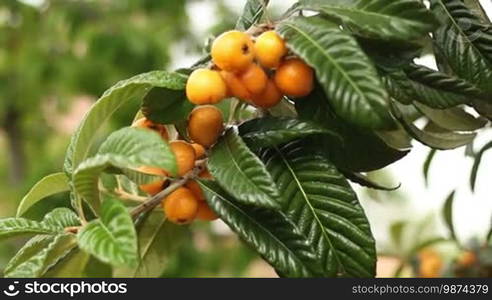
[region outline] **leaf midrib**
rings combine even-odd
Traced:
[[[321,221],[318,217],[316,212],[309,199],[302,185],[298,179],[295,173],[290,164],[285,157],[281,151],[275,146],[276,153],[277,152],[287,168],[289,172],[292,176],[301,193],[313,215],[316,221],[320,227],[324,237],[333,251],[335,257],[339,265],[345,274],[347,274],[347,272],[344,265],[343,265],[335,247],[334,247],[330,238],[327,234],[325,230],[324,226]]]

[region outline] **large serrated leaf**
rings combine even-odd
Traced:
[[[184,241],[188,231],[186,227],[173,224],[165,219],[164,215],[160,212],[156,212],[150,214],[144,221],[139,224],[137,229],[139,252],[139,261],[136,268],[120,268],[115,270],[114,277],[141,278],[158,277],[162,274],[169,262],[169,257],[180,245]]]
[[[243,205],[238,202],[215,182],[202,180],[200,183],[206,195],[208,204],[235,233],[247,244],[254,249],[269,263],[275,268],[280,276],[287,277],[306,277],[321,276],[322,274],[317,261],[314,249],[309,243],[308,239],[300,234],[299,228],[280,212],[261,208]]]
[[[421,130],[416,126],[407,118],[403,115],[400,109],[401,104],[393,103],[391,106],[393,114],[410,136],[423,144],[435,149],[446,150],[457,148],[470,143],[476,137],[476,133],[460,133],[451,131],[447,131],[443,129],[435,130]],[[438,126],[434,126],[435,129]]]
[[[301,8],[318,11],[324,16],[336,22],[338,22],[356,34],[367,38],[404,42],[412,41],[424,36],[438,25],[436,18],[432,15],[420,1],[416,0],[344,0],[326,1],[300,0]]]
[[[302,233],[315,248],[318,260],[326,274],[330,276],[371,277],[375,275],[376,258],[375,243],[367,220],[363,210],[359,203],[356,195],[344,177],[339,173],[337,169],[321,152],[315,144],[310,145],[300,140],[280,147],[264,150],[261,157],[282,193],[282,211],[288,215],[300,229]]]
[[[180,89],[158,88],[153,88],[143,99],[141,111],[145,117],[157,123],[166,124],[172,124],[187,119],[188,115],[194,107],[192,103],[188,101],[184,90],[186,82],[186,78],[176,73],[174,73],[176,77],[182,81],[181,86],[175,86]]]
[[[30,240],[16,255],[8,264],[4,271],[4,276],[12,278],[32,278],[42,276],[46,271],[69,253],[77,245],[75,236],[72,234],[62,234],[54,236],[47,236],[39,235]]]
[[[20,217],[32,206],[43,199],[50,196],[60,193],[64,192],[69,191],[68,177],[63,173],[56,173],[47,176],[42,179],[31,188],[31,189],[24,197],[21,201],[18,207],[16,216]]]
[[[45,216],[42,221],[36,221],[23,218],[12,218],[0,219],[0,239],[29,234],[57,234],[63,232],[64,228],[79,225],[79,220],[76,214],[68,208],[57,208]]]
[[[338,142],[342,142],[341,137],[336,133],[313,122],[305,121],[293,118],[284,118],[267,117],[261,118],[253,119],[244,123],[239,126],[239,133],[244,141],[251,148],[259,148],[275,146],[281,144],[297,139],[313,135],[323,135],[324,138],[336,140]]]
[[[85,225],[79,232],[77,236],[79,247],[85,251],[95,256],[103,262],[118,266],[128,266],[132,267],[136,266],[138,259],[138,250],[136,233],[132,219],[124,205],[117,200],[108,197],[102,204],[100,219],[97,219]]]
[[[278,208],[279,193],[270,175],[261,161],[246,145],[235,129],[231,128],[225,134],[212,149],[208,162],[208,167],[211,173],[223,189],[243,203],[255,206],[270,208]]]
[[[158,87],[167,88],[173,90],[181,90],[183,85],[182,80],[187,76],[176,73],[171,73],[164,71],[154,71],[147,73],[141,74],[120,82],[107,90],[86,115],[73,136],[67,151],[64,166],[64,170],[67,174],[71,174],[78,166],[83,161],[90,155],[89,151],[97,139],[99,131],[103,126],[116,111],[127,103],[133,101],[139,101],[154,87]]]
[[[236,30],[246,31],[252,26],[256,24],[260,21],[264,14],[266,10],[269,0],[247,0],[247,1],[243,9],[243,11],[236,24]]]
[[[311,95],[296,102],[296,108],[301,119],[313,121],[322,126],[339,134],[343,138],[343,143],[331,143],[325,139],[315,138],[316,142],[330,155],[330,160],[341,168],[357,172],[364,172],[376,170],[384,167],[402,158],[409,152],[409,148],[399,150],[392,148],[384,141],[373,132],[358,128],[347,123],[335,116],[326,102],[326,97],[320,88],[316,88]]]
[[[488,96],[492,95],[492,27],[484,25],[479,18],[469,9],[465,5],[461,0],[431,0],[431,9],[439,19],[443,25],[434,32],[434,39],[441,55],[445,57],[453,72],[460,77],[470,82],[487,93]]]
[[[483,127],[488,123],[487,119],[480,117],[475,117],[464,110],[464,109],[457,107],[446,109],[433,109],[424,105],[418,103],[414,103],[415,107],[434,123],[442,128],[454,131],[474,131],[479,129]]]
[[[86,277],[86,274],[84,272],[90,260],[90,254],[83,251],[78,248],[74,248],[64,257],[49,269],[43,276],[43,278],[77,278]]]
[[[337,114],[344,119],[358,126],[376,129],[383,129],[391,127],[393,122],[388,112],[387,105],[388,96],[379,79],[377,72],[368,58],[358,45],[356,40],[348,33],[344,32],[336,25],[317,17],[297,17],[281,22],[276,29],[286,40],[289,48],[315,69],[317,79],[321,84],[332,106]]]
[[[127,127],[112,133],[100,147],[96,156],[87,159],[78,166],[73,175],[73,184],[76,190],[92,208],[96,214],[99,212],[100,204],[100,198],[98,186],[99,178],[102,172],[109,170],[113,172],[117,170],[131,176],[131,172],[136,173],[138,168],[142,166],[149,166],[156,167],[167,170],[171,174],[176,174],[176,163],[174,155],[169,146],[158,134],[152,131],[135,128]]]

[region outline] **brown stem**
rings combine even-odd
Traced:
[[[134,220],[141,214],[152,210],[161,203],[162,199],[164,198],[180,187],[184,185],[189,180],[195,177],[202,172],[204,168],[205,160],[201,160],[196,162],[195,168],[184,176],[172,182],[168,187],[157,194],[151,197],[146,201],[134,208],[130,213],[130,214]]]

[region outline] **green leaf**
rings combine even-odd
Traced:
[[[476,186],[477,175],[479,170],[479,167],[481,163],[483,156],[488,150],[492,149],[492,141],[490,142],[489,142],[481,148],[479,152],[476,154],[471,173],[470,180],[470,186],[472,191],[474,191]]]
[[[395,117],[412,137],[423,144],[435,149],[446,150],[457,148],[465,145],[473,141],[476,136],[476,133],[460,133],[449,131],[443,129],[437,130],[422,130],[417,127],[401,113],[399,106],[401,104],[394,103],[392,106],[392,111]]]
[[[60,193],[64,192],[69,191],[68,178],[64,173],[56,173],[47,176],[42,179],[37,183],[31,189],[24,197],[21,201],[18,207],[16,216],[21,217],[29,208],[43,199],[50,196]]]
[[[244,123],[239,126],[239,133],[246,144],[251,148],[257,149],[261,148],[274,146],[311,135],[323,135],[323,138],[331,139],[332,138],[338,138],[337,142],[341,143],[341,137],[334,132],[315,123],[307,121],[303,121],[292,118],[282,118],[267,117],[263,118],[253,119]]]
[[[344,170],[340,170],[340,171],[347,179],[364,187],[370,188],[378,190],[389,191],[393,191],[398,189],[401,185],[401,182],[398,186],[392,187],[388,187],[378,183],[372,180],[367,176],[363,174]]]
[[[43,276],[43,278],[79,278],[86,277],[84,272],[86,267],[90,260],[90,255],[83,251],[78,248],[74,248],[71,252],[64,257],[47,271]]]
[[[436,149],[431,149],[428,154],[424,163],[423,168],[423,172],[424,178],[426,185],[428,184],[429,176],[429,172],[431,164],[434,158],[437,151]]]
[[[450,76],[438,71],[433,70],[424,66],[410,64],[405,67],[405,73],[411,81],[412,91],[414,96],[414,100],[433,108],[443,109],[453,107],[462,104],[466,104],[470,102],[472,98],[480,97],[481,91],[477,89],[472,85],[465,81],[455,77]]]
[[[247,146],[235,130],[231,128],[225,134],[212,149],[208,161],[208,169],[213,176],[226,191],[244,204],[268,208],[278,208],[279,193],[270,175],[261,161]]]
[[[442,212],[445,223],[450,232],[451,236],[452,239],[456,241],[457,240],[453,223],[453,203],[455,195],[455,191],[452,191],[446,199]]]
[[[332,112],[326,103],[325,96],[322,90],[317,88],[307,97],[296,102],[296,108],[301,119],[313,121],[329,130],[334,131],[343,138],[343,143],[329,143],[329,141],[322,139],[316,139],[317,143],[329,154],[330,160],[340,168],[356,172],[365,172],[380,169],[402,158],[409,152],[408,149],[401,151],[390,147],[379,137],[373,132],[352,126],[339,118]]]
[[[147,73],[141,74],[120,82],[107,90],[86,115],[72,138],[65,158],[64,169],[67,174],[72,174],[81,162],[83,162],[90,154],[90,149],[99,137],[98,134],[103,126],[119,108],[132,101],[139,101],[154,87],[158,87],[167,88],[173,90],[180,90],[182,85],[182,79],[177,78],[176,74],[163,71],[155,71]]]
[[[281,192],[282,211],[288,215],[301,230],[302,234],[309,239],[317,252],[318,260],[326,274],[330,276],[357,277],[373,277],[375,273],[376,258],[375,243],[367,220],[363,210],[359,203],[356,195],[346,180],[326,157],[315,143],[310,144],[300,140],[277,148],[268,149],[262,152],[261,157]]]
[[[77,236],[79,247],[83,250],[95,256],[103,262],[118,266],[124,266],[135,267],[138,261],[138,249],[136,232],[131,217],[123,204],[116,200],[108,197],[103,203],[102,206],[100,219],[93,220],[82,228],[79,232]]]
[[[301,8],[318,11],[324,16],[332,20],[341,24],[348,29],[358,35],[368,38],[402,42],[415,40],[424,36],[435,28],[439,24],[435,18],[420,1],[416,0],[346,0],[324,1],[300,0]]]
[[[207,197],[207,201],[210,206],[221,218],[244,242],[255,250],[270,264],[274,267],[280,276],[287,277],[312,277],[321,276],[318,262],[316,260],[316,254],[307,237],[303,236],[300,231],[298,226],[293,223],[281,212],[262,208],[249,206],[241,204],[234,198],[221,188],[216,182],[200,180],[200,184]]]
[[[459,0],[431,0],[431,9],[439,19],[443,25],[434,32],[434,39],[441,55],[445,57],[453,72],[458,76],[470,82],[484,91],[488,96],[492,95],[492,27],[483,25],[478,17]]]
[[[177,84],[176,89],[162,88],[154,88],[144,97],[141,110],[145,117],[157,123],[166,124],[172,124],[182,120],[186,120],[194,105],[188,101],[184,90],[186,82],[186,78],[175,72],[176,81],[182,83],[181,85]]]
[[[137,267],[132,269],[126,268],[115,269],[114,277],[141,278],[158,277],[162,274],[169,262],[169,258],[179,247],[187,235],[188,231],[186,227],[173,224],[167,221],[161,212],[151,213],[137,228],[139,255],[139,261]]]
[[[266,10],[269,0],[247,0],[242,13],[238,20],[236,24],[236,29],[242,31],[246,31],[251,27],[259,22],[262,18]]]
[[[131,175],[137,173],[137,169],[142,166],[149,166],[156,167],[167,170],[171,174],[176,174],[176,163],[175,158],[167,142],[163,141],[159,134],[152,131],[135,128],[126,127],[111,134],[107,139],[100,147],[96,156],[87,159],[81,163],[74,173],[73,178],[73,182],[75,189],[84,199],[89,204],[96,214],[100,211],[100,200],[98,184],[100,175],[105,171],[122,172],[132,178],[136,177]]]
[[[343,31],[336,25],[317,17],[298,17],[289,19],[278,24],[277,30],[286,40],[289,48],[315,69],[316,75],[324,90],[334,111],[342,118],[358,126],[376,129],[382,129],[390,127],[394,124],[388,112],[387,104],[388,96],[386,91],[380,81],[377,73],[370,60],[360,48],[355,39],[348,33]]]
[[[72,234],[62,234],[54,236],[47,236],[39,235],[30,240],[16,255],[8,264],[4,271],[4,276],[10,278],[32,278],[42,276],[46,271],[69,253],[77,245],[75,236]]]
[[[415,107],[424,114],[427,118],[440,127],[448,130],[455,131],[474,131],[479,129],[483,127],[488,123],[487,119],[480,117],[475,117],[464,110],[460,108],[456,107],[443,110],[441,109],[433,109],[421,104],[414,103]]]
[[[57,234],[63,232],[64,228],[79,225],[79,220],[76,214],[68,208],[57,208],[46,215],[42,221],[35,221],[23,218],[12,218],[0,219],[0,239],[29,234]]]

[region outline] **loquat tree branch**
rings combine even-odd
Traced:
[[[147,200],[136,207],[130,212],[130,214],[134,220],[139,216],[144,213],[152,210],[161,203],[162,199],[170,194],[180,187],[184,185],[191,179],[197,176],[203,171],[206,160],[204,159],[196,162],[195,166],[192,170],[182,177],[173,181],[169,186],[157,194],[153,196],[148,198]]]

